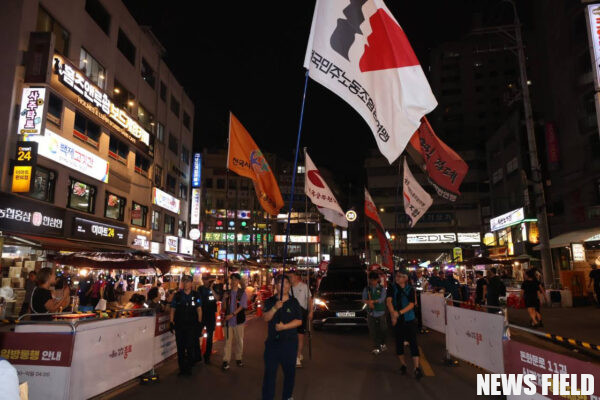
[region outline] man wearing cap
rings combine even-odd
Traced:
[[[202,306],[202,320],[199,331],[200,339],[201,341],[203,328],[206,328],[206,349],[204,355],[204,360],[205,364],[209,364],[212,351],[213,335],[216,325],[217,300],[212,288],[215,279],[208,274],[202,276],[203,282],[203,286],[199,287],[198,290],[201,300]]]
[[[243,367],[242,357],[243,353],[244,330],[245,316],[245,311],[247,307],[247,296],[243,287],[241,277],[237,272],[230,275],[231,289],[230,293],[225,295],[223,303],[225,307],[226,337],[222,368],[225,372],[229,370],[233,343],[235,342],[234,352],[235,352],[236,363],[238,367]]]
[[[182,277],[183,288],[176,293],[171,303],[171,307],[170,318],[171,328],[175,330],[179,369],[179,375],[191,375],[191,368],[195,360],[197,359],[194,341],[198,339],[197,334],[198,326],[202,321],[202,303],[198,293],[192,290],[192,277],[187,275]]]

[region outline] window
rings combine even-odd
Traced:
[[[213,184],[213,179],[211,178],[206,178],[205,181],[205,187],[208,188],[212,188]]]
[[[111,135],[109,143],[109,156],[127,165],[127,161],[129,150],[128,145],[125,143],[117,139]]]
[[[122,221],[124,217],[124,213],[126,202],[126,198],[118,196],[109,192],[106,192],[105,208],[104,217],[117,220]]]
[[[155,210],[153,210],[152,213],[152,218],[151,225],[152,230],[156,230],[156,231],[160,230],[160,212]]]
[[[225,183],[224,179],[217,179],[217,189],[225,189]]]
[[[70,182],[67,207],[77,210],[93,214],[94,210],[96,191],[96,187],[77,180],[73,178],[70,178]]]
[[[148,207],[141,205],[137,203],[133,202],[132,204],[131,219],[131,224],[137,226],[146,227],[146,222],[148,210]]]
[[[132,110],[135,103],[135,96],[130,92],[119,82],[115,78],[114,82],[113,95],[113,101],[117,106],[126,110],[131,114],[133,114]]]
[[[117,46],[120,51],[131,64],[135,66],[136,48],[130,40],[120,28],[118,34]]]
[[[164,219],[164,232],[168,234],[174,234],[175,228],[175,219],[174,217],[167,214],[165,214]]]
[[[138,103],[138,120],[143,127],[147,130],[151,132],[153,131],[154,119],[154,115],[147,111],[147,109],[140,103]]]
[[[180,109],[180,103],[175,99],[173,95],[171,95],[170,104],[170,108],[173,113],[178,117],[179,117]]]
[[[190,154],[188,149],[186,147],[182,146],[181,154],[181,158],[183,162],[187,165],[189,164],[189,158]]]
[[[70,40],[70,36],[69,32],[65,30],[63,26],[54,19],[44,8],[40,7],[38,11],[38,16],[36,30],[42,32],[50,32],[54,33],[55,39],[55,50],[64,56],[68,56],[68,51]]]
[[[181,184],[180,185],[180,190],[179,197],[184,200],[187,200],[187,197],[188,189],[187,185]]]
[[[178,224],[178,236],[181,237],[185,237],[187,236],[186,227],[186,222],[181,220],[180,220]]]
[[[167,191],[173,194],[175,194],[176,182],[176,178],[169,174],[167,174],[166,182],[167,186]]]
[[[139,173],[143,175],[147,176],[148,170],[149,170],[150,162],[147,158],[136,152],[135,165],[135,172]]]
[[[94,147],[98,147],[98,142],[100,138],[101,131],[99,125],[86,118],[82,113],[76,112],[75,119],[74,128],[73,132],[74,136],[94,146]]]
[[[161,125],[163,124],[157,122],[156,125],[156,137],[160,142],[164,142],[164,125]]]
[[[100,2],[99,0],[86,0],[85,9],[90,16],[98,25],[104,33],[109,34],[111,16]]]
[[[155,86],[155,76],[154,71],[151,67],[149,63],[142,57],[141,72],[141,76],[146,83],[148,83],[154,90]]]
[[[179,145],[178,140],[171,132],[169,135],[169,140],[168,147],[173,153],[177,154],[179,151]]]
[[[190,117],[184,110],[183,115],[183,124],[189,131],[190,129]]]
[[[304,174],[305,172],[305,166],[299,165],[297,168],[297,173],[300,174]]]
[[[56,172],[42,167],[38,165],[34,168],[33,186],[32,190],[28,196],[44,201],[49,202],[53,202],[54,198],[54,192],[56,180]]]
[[[106,77],[105,68],[88,52],[82,47],[80,53],[79,69],[92,81],[100,88],[103,89],[105,88],[105,81]]]
[[[503,174],[503,170],[504,169],[500,168],[493,173],[492,178],[492,184],[496,184],[498,182],[502,180]]]
[[[167,86],[161,80],[160,85],[160,97],[162,101],[166,102],[166,98]]]
[[[55,124],[60,126],[62,118],[63,100],[58,96],[50,92],[48,102],[48,106],[47,119]]]
[[[154,182],[155,186],[160,187],[161,187],[162,183],[162,167],[155,165],[154,168]]]

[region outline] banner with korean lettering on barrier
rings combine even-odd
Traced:
[[[305,182],[305,193],[309,198],[313,204],[315,204],[323,215],[325,219],[339,226],[346,228],[348,227],[348,223],[342,210],[334,195],[306,151],[305,152],[305,171],[306,175]]]
[[[403,167],[403,172],[404,176],[403,183],[403,197],[405,213],[409,216],[409,224],[412,228],[426,212],[432,204],[433,200],[430,195],[426,192],[416,180],[412,174],[405,159],[404,158]]]
[[[600,365],[580,360],[556,353],[549,350],[524,344],[513,340],[504,341],[504,363],[505,369],[504,373],[509,374],[530,374],[536,376],[537,394],[542,392],[540,382],[542,382],[540,375],[545,374],[575,374],[579,376],[582,374],[590,374],[597,378],[600,377]],[[584,397],[592,400],[596,400],[600,399],[600,385],[594,384],[594,395]],[[538,395],[538,398],[555,400],[564,399],[564,396],[550,394],[551,390],[549,390],[548,395],[544,396]],[[520,396],[506,396],[510,400],[520,398]],[[572,398],[577,398],[577,396],[572,396]]]
[[[379,149],[391,165],[402,152],[420,123],[421,118],[436,107],[437,103],[425,75],[404,31],[392,15],[383,0],[318,0],[315,9],[304,64],[311,78],[335,93],[355,109],[364,119],[372,131]]]
[[[487,313],[448,305],[446,309],[446,348],[451,355],[476,365],[493,373],[504,373],[503,352],[503,339],[504,315]]]
[[[444,334],[446,333],[446,323],[445,302],[444,295],[440,293],[421,292],[421,312],[423,325],[431,329]]]
[[[451,201],[455,201],[460,193],[459,188],[468,171],[468,165],[458,154],[437,137],[427,119],[423,117],[422,122],[418,129],[411,138],[407,151],[418,165],[427,173],[429,181],[433,186],[440,197],[444,198]]]
[[[367,189],[365,187],[365,216],[374,223],[380,247],[380,251],[382,259],[381,264],[393,271],[394,265],[392,248],[385,234],[385,230],[378,214],[376,206]]]
[[[177,352],[174,332],[173,334],[170,330],[170,314],[167,312],[156,314],[156,319],[154,335],[154,363],[156,364],[164,360]]]
[[[253,181],[255,190],[259,201],[263,209],[268,213],[276,216],[284,204],[276,179],[266,159],[248,132],[236,117],[230,112],[229,136],[227,168],[241,176],[249,178]]]

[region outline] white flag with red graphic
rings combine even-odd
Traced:
[[[406,160],[404,160],[404,174],[403,187],[404,209],[410,220],[410,225],[412,228],[426,212],[433,203],[433,199],[421,186],[415,179],[408,167]]]
[[[304,65],[309,71],[309,76],[338,95],[353,107],[364,119],[372,130],[381,153],[392,163],[402,152],[421,122],[421,118],[437,106],[437,102],[416,56],[403,30],[394,18],[382,0],[317,0]]]
[[[320,174],[318,170],[306,151],[305,152],[305,193],[318,208],[320,212],[324,215],[325,219],[339,226],[347,228],[348,223],[342,210],[334,195]]]

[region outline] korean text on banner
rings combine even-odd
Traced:
[[[441,333],[446,333],[446,329],[445,300],[443,294],[439,293],[421,292],[421,310],[423,325],[431,329]]]
[[[421,118],[436,107],[437,103],[417,58],[404,32],[382,0],[343,1],[335,0],[317,0],[304,63],[311,78],[335,93],[355,109],[364,119],[372,131],[380,151],[391,164],[402,152],[415,131],[419,127]]]
[[[597,378],[594,387],[594,394],[589,399],[600,399],[600,387],[597,377],[600,377],[600,366],[589,362],[583,361],[536,347],[531,346],[512,340],[504,341],[504,362],[506,374],[529,374],[536,375],[537,392],[541,393],[541,388],[539,384],[541,381],[540,374],[591,374]],[[540,396],[540,398],[547,398],[555,400],[564,399],[563,396],[548,394],[547,397]]]
[[[175,335],[170,330],[169,322],[170,318],[170,314],[166,312],[164,313],[160,313],[156,315],[156,319],[154,337],[154,363],[156,364],[164,360],[177,352],[175,340]]]
[[[405,212],[409,218],[409,224],[412,228],[426,212],[432,204],[433,200],[430,195],[426,192],[416,180],[408,167],[406,160],[404,160],[403,167],[404,171],[403,190],[403,196]]]
[[[313,204],[317,206],[320,212],[324,215],[325,219],[342,227],[347,228],[348,222],[337,200],[310,157],[305,151],[305,169],[306,173],[305,186],[305,193],[309,198]]]
[[[411,156],[419,165],[424,166],[428,176],[429,181],[434,187],[439,196],[451,201],[456,201],[457,197],[460,193],[459,188],[468,171],[468,165],[459,155],[436,136],[427,119],[424,117],[419,128],[412,137],[407,150]]]
[[[448,305],[446,309],[446,348],[451,355],[476,365],[493,373],[504,373],[502,338],[504,326],[504,316],[499,314],[493,314],[456,307]]]
[[[236,117],[230,112],[229,140],[227,168],[241,176],[249,178],[253,181],[258,200],[265,211],[272,215],[277,215],[284,204],[276,179],[266,159],[248,132]]]

